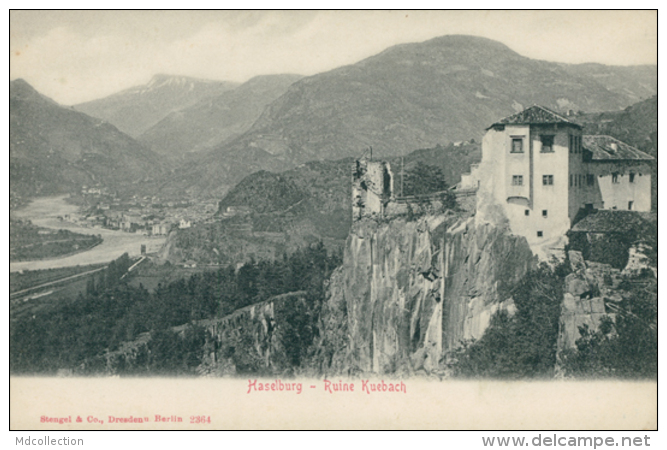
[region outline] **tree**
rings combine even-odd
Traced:
[[[445,177],[441,169],[435,166],[429,165],[419,161],[416,166],[410,169],[406,170],[404,184],[404,188],[403,195],[408,196],[415,196],[424,195],[444,191],[448,189],[448,185],[445,180]]]
[[[513,297],[517,311],[511,318],[506,311],[499,311],[492,319],[490,325],[482,337],[477,341],[464,343],[463,347],[453,354],[452,370],[455,375],[465,377],[518,378],[551,376],[555,367],[559,317],[562,298],[562,280],[548,267],[544,265],[538,269],[527,274],[522,281],[509,292]]]
[[[626,280],[618,286],[623,299],[617,304],[615,321],[610,316],[603,317],[597,331],[592,331],[585,325],[579,328],[581,338],[576,341],[576,350],[567,351],[563,357],[566,374],[581,377],[653,378],[657,376],[658,351],[657,346],[657,282],[652,277],[646,280]]]

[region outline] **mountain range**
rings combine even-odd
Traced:
[[[539,104],[558,111],[617,112],[657,92],[657,68],[653,66],[616,67],[597,64],[572,65],[535,60],[520,55],[502,44],[485,38],[452,35],[423,42],[397,45],[362,61],[313,76],[271,75],[256,77],[242,84],[177,76],[157,75],[147,85],[134,87],[105,98],[66,108],[38,94],[12,95],[11,147],[12,185],[22,184],[21,190],[36,195],[57,185],[57,191],[85,180],[151,180],[143,189],[166,197],[174,195],[220,199],[247,175],[258,171],[283,172],[308,161],[333,160],[359,156],[371,146],[377,159],[389,159],[419,149],[432,149],[458,141],[479,140],[488,125],[531,104]],[[464,169],[454,165],[446,173],[453,183]],[[113,168],[107,172],[96,169],[101,155],[106,155],[103,164]]]
[[[204,80],[190,77],[159,74],[154,76],[146,85],[136,86],[122,91],[107,97],[75,105],[74,109],[94,117],[103,119],[113,124],[121,131],[135,138],[140,135],[166,117],[172,112],[194,105],[201,99],[213,97],[236,87],[238,83],[223,81]]]
[[[10,192],[12,197],[50,195],[78,190],[83,185],[95,185],[126,189],[159,176],[164,168],[160,158],[149,149],[125,134],[109,123],[60,105],[38,92],[21,78],[10,82]]]
[[[218,95],[204,97],[194,105],[172,112],[140,135],[138,140],[160,154],[172,158],[177,158],[185,154],[220,145],[248,130],[259,117],[266,106],[283,94],[290,85],[302,77],[298,75],[269,75],[255,77],[235,88]]]
[[[488,39],[468,36],[445,36],[420,43],[398,45],[357,63],[301,79],[290,86],[285,93],[270,104],[249,130],[238,137],[200,154],[177,171],[165,187],[177,191],[188,189],[195,195],[219,196],[248,174],[260,169],[280,171],[310,160],[335,159],[359,155],[370,146],[380,159],[400,155],[413,150],[472,138],[479,139],[488,125],[531,104],[538,104],[560,111],[614,111],[627,107],[638,99],[657,92],[656,66],[620,67],[596,65],[571,65],[535,60],[522,56],[500,43]]]
[[[312,161],[282,172],[258,171],[245,177],[224,196],[220,203],[219,220],[211,224],[199,224],[188,230],[181,230],[176,237],[170,237],[171,244],[163,256],[176,261],[188,259],[218,263],[228,263],[232,261],[246,261],[255,256],[275,257],[308,243],[320,240],[335,248],[341,246],[351,224],[351,193],[350,174],[354,158],[346,158],[334,161]],[[657,211],[657,95],[619,111],[575,114],[568,117],[583,126],[585,134],[611,135],[656,157],[652,170],[652,209]],[[481,147],[479,142],[471,141],[456,143],[413,151],[404,157],[386,158],[391,164],[393,175],[399,177],[402,170],[409,171],[420,162],[437,167],[444,173],[447,185],[458,183],[461,174],[469,171],[470,165],[481,161]],[[248,211],[247,215],[229,217],[225,213],[228,208]],[[399,189],[398,177],[394,189]]]

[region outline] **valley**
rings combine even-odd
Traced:
[[[611,217],[634,217],[645,228],[657,224],[657,65],[566,64],[526,57],[500,42],[476,36],[449,35],[418,42],[399,44],[353,63],[306,76],[279,72],[233,81],[164,74],[109,96],[70,106],[58,104],[21,79],[10,81],[10,370],[12,374],[98,376],[359,376],[530,379],[606,377],[654,379],[657,365],[657,234],[618,232]],[[541,242],[557,215],[564,232]],[[613,240],[621,257],[610,257],[598,246]]]
[[[59,218],[77,211],[77,206],[67,203],[65,196],[37,198],[24,208],[13,212],[17,218],[28,220],[40,227],[55,230],[67,230],[74,233],[99,235],[103,239],[101,243],[90,249],[76,254],[58,258],[24,261],[10,262],[10,273],[25,270],[38,270],[104,263],[112,261],[127,252],[131,256],[140,255],[142,245],[146,246],[148,252],[154,252],[160,249],[165,239],[164,237],[152,237],[99,228],[92,230],[73,223],[64,221]]]

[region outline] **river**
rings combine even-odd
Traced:
[[[76,254],[58,258],[30,261],[10,262],[10,273],[22,270],[37,270],[103,263],[109,262],[119,257],[124,253],[134,256],[140,255],[141,245],[145,244],[148,252],[157,252],[165,242],[165,236],[149,236],[99,228],[88,228],[72,223],[59,220],[58,216],[75,213],[79,208],[66,202],[66,195],[57,197],[43,197],[35,199],[25,207],[13,212],[14,216],[21,219],[28,219],[35,225],[46,228],[55,229],[63,229],[82,234],[99,235],[104,239],[102,243],[88,250]]]

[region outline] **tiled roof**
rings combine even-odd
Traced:
[[[598,135],[588,135],[583,137],[582,142],[584,148],[592,153],[591,161],[630,160],[642,160],[649,161],[655,158],[633,147],[610,136]]]
[[[626,211],[620,210],[601,210],[587,216],[572,227],[573,232],[611,233],[630,234],[647,237],[652,234],[657,234],[657,214],[649,212]]]
[[[542,106],[534,105],[516,114],[507,117],[491,125],[522,124],[554,124],[561,123],[571,125],[581,129],[581,126]]]

